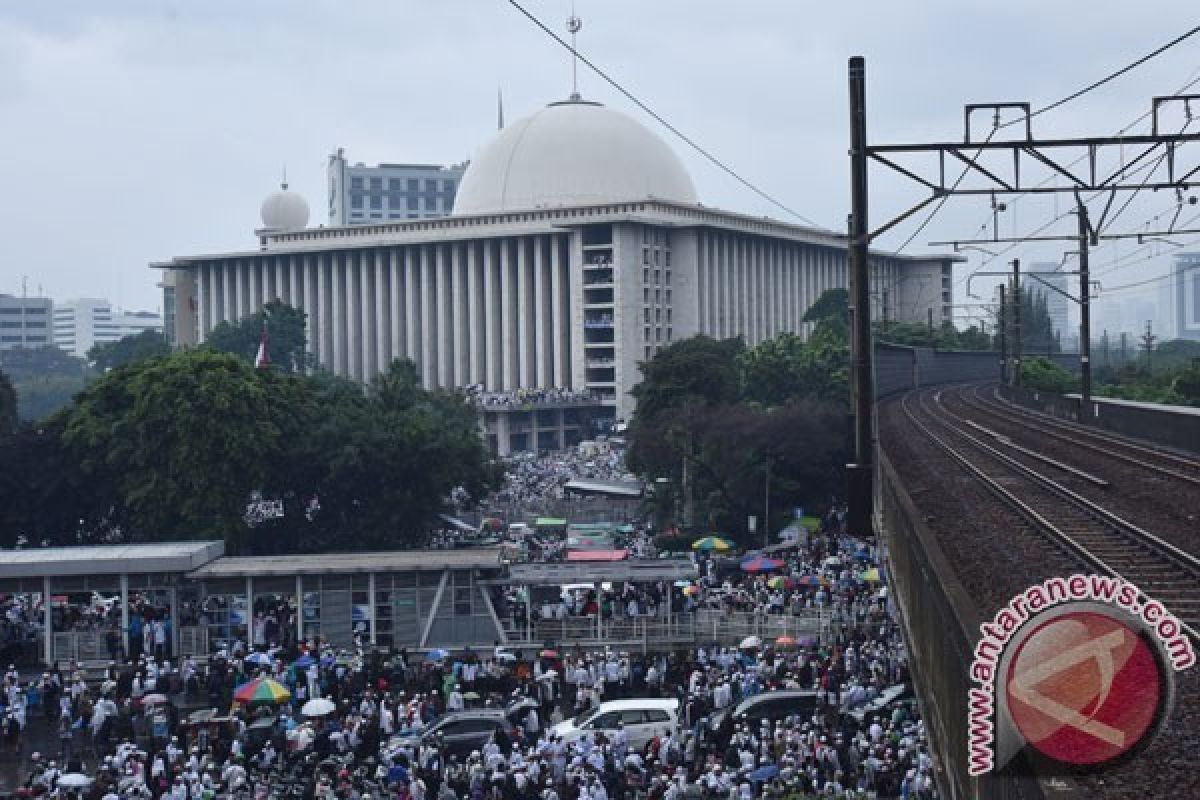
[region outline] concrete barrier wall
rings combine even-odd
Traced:
[[[992,352],[946,351],[881,343],[877,343],[874,349],[876,394],[878,399],[922,386],[950,383],[989,380],[999,380],[1000,374],[1000,354]]]
[[[880,525],[893,595],[905,628],[914,680],[940,771],[937,778],[941,795],[949,800],[981,798],[988,800],[1031,800],[1047,797],[1039,781],[1017,773],[1021,768],[979,777],[968,776],[968,693],[972,685],[968,673],[983,617],[959,579],[884,451],[880,456]],[[1054,788],[1057,800],[1081,797],[1075,784],[1063,781]]]
[[[1093,423],[1096,427],[1186,452],[1200,454],[1200,409],[1162,405],[1116,401],[1105,398],[1093,398]],[[1001,396],[1019,405],[1072,421],[1078,421],[1080,416],[1079,400],[1078,396],[1066,396],[1019,387],[1001,386]]]

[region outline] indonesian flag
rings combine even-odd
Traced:
[[[265,368],[271,364],[268,349],[268,335],[266,321],[264,320],[260,341],[255,360],[255,364],[256,368]]]

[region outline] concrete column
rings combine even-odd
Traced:
[[[206,283],[208,272],[208,266],[201,264],[195,271],[196,295],[197,330],[197,343],[202,342],[206,334],[207,304],[209,300],[209,291]]]
[[[250,291],[250,274],[255,264],[255,259],[253,257],[237,262],[237,266],[235,286],[236,290],[236,312],[232,321],[236,322],[249,314],[251,302]]]
[[[247,646],[247,652],[253,650],[254,595],[254,584],[253,577],[248,575],[245,580],[246,608]]]
[[[554,387],[567,387],[570,383],[570,373],[569,350],[570,346],[569,307],[564,307],[563,301],[566,276],[562,257],[563,247],[562,235],[556,234],[551,236],[549,241],[550,251],[548,281],[550,302],[548,319],[550,334],[549,344],[551,367],[549,379]]]
[[[389,249],[388,254],[389,289],[388,316],[391,337],[390,356],[392,360],[406,356],[403,323],[403,298],[402,287],[403,277],[402,250],[394,247]]]
[[[459,242],[450,244],[449,263],[451,281],[450,296],[452,307],[452,322],[453,338],[451,387],[460,387],[470,383],[470,350],[465,265],[465,256],[464,249],[469,245]]]
[[[171,640],[170,644],[172,661],[180,658],[180,650],[179,612],[178,605],[178,589],[173,585],[169,590],[169,610],[171,621]]]
[[[533,354],[531,368],[533,385],[543,387],[552,386],[550,375],[552,371],[551,362],[552,351],[548,341],[548,332],[545,327],[548,320],[546,301],[547,280],[543,273],[544,262],[543,237],[535,236],[530,239],[533,251],[531,267],[533,291],[532,295],[533,315],[531,313]]]
[[[307,348],[310,353],[317,357],[320,326],[324,317],[320,312],[321,307],[316,288],[316,257],[306,254],[301,257],[301,267],[303,274],[305,312],[307,312],[306,329]]]
[[[421,372],[425,388],[432,388],[438,385],[438,340],[440,332],[440,325],[437,316],[437,282],[435,257],[430,253],[431,245],[425,245],[420,248],[421,275],[422,343]]]
[[[514,314],[516,303],[516,287],[514,283],[514,267],[512,263],[511,244],[508,240],[500,239],[500,294],[501,316],[501,359],[502,367],[499,388],[505,390],[514,389],[517,385],[517,356],[516,327]]]
[[[233,320],[236,314],[235,295],[233,283],[236,279],[237,261],[226,261],[223,266],[221,279],[222,287],[222,301],[220,318],[216,322]]]
[[[533,275],[534,267],[531,249],[534,237],[524,237],[518,240],[518,285],[517,289],[518,301],[518,318],[519,328],[518,339],[520,386],[531,387],[536,385],[534,358],[535,349],[534,319],[535,315],[533,291]]]
[[[453,274],[451,254],[447,246],[439,245],[435,249],[438,276],[437,281],[437,308],[439,328],[438,354],[439,352],[438,386],[453,387],[455,383],[456,327],[454,317]]]
[[[468,336],[468,365],[467,382],[471,384],[485,383],[487,378],[486,373],[486,353],[487,331],[485,327],[484,310],[489,301],[483,294],[485,261],[480,258],[479,243],[471,242],[466,245],[467,249],[466,255]],[[482,244],[486,251],[487,242]]]
[[[369,251],[361,250],[358,257],[358,267],[356,271],[356,306],[354,310],[353,336],[358,348],[357,368],[359,379],[364,382],[369,382],[373,375],[376,356],[375,343],[372,327],[374,288],[374,268],[372,255]]]
[[[120,592],[120,612],[122,631],[122,640],[124,644],[125,654],[131,652],[129,637],[129,628],[130,624],[129,613],[129,587],[128,574],[124,572],[120,574],[119,582]]]
[[[406,333],[405,350],[406,356],[418,366],[418,375],[423,368],[422,359],[423,352],[420,341],[421,330],[420,326],[419,283],[419,247],[405,247],[404,252],[404,286],[405,308],[405,327]]]
[[[345,329],[344,317],[345,311],[345,282],[346,276],[342,261],[343,256],[333,253],[329,256],[329,277],[332,290],[331,295],[331,341],[332,369],[335,374],[343,376],[347,375]]]
[[[501,346],[500,317],[501,300],[496,247],[494,241],[486,240],[483,244],[483,306],[484,328],[483,344],[484,356],[483,363],[484,369],[483,380],[488,391],[495,391],[502,387],[503,379],[503,355]]]
[[[301,309],[305,309],[305,301],[302,293],[300,256],[293,254],[287,257],[287,273],[288,279],[287,292],[288,304]]]
[[[370,328],[374,334],[375,359],[373,363],[373,373],[385,372],[392,359],[390,347],[391,341],[390,307],[387,280],[389,276],[385,259],[385,254],[381,249],[374,252],[374,282],[373,286],[374,314]]]
[[[53,666],[54,660],[53,640],[54,638],[51,593],[51,579],[47,576],[43,576],[42,603],[43,607],[43,629],[44,633],[43,650],[44,662],[49,666]]]
[[[369,631],[369,638],[372,645],[376,645],[377,639],[376,604],[375,600],[376,590],[376,573],[368,572],[368,609]]]
[[[297,606],[296,617],[296,640],[298,644],[304,641],[304,623],[303,619],[304,599],[304,593],[303,576],[299,574],[295,576],[295,594]],[[372,597],[372,606],[374,601]]]

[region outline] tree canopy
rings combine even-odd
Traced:
[[[475,408],[460,394],[420,389],[412,362],[398,361],[369,388],[325,374],[305,375],[274,368],[254,369],[245,359],[205,348],[134,361],[112,369],[46,423],[0,441],[0,463],[18,465],[0,480],[0,545],[26,541],[60,543],[220,538],[233,553],[286,553],[418,545],[457,486],[478,498],[498,484],[500,475],[482,443]]]
[[[221,352],[230,353],[250,362],[254,363],[265,322],[268,337],[268,347],[271,364],[289,372],[303,371],[315,365],[314,357],[306,351],[307,344],[306,333],[307,315],[304,311],[277,300],[271,300],[260,311],[242,318],[236,322],[224,321],[215,326],[205,339],[205,346]]]
[[[11,382],[6,374],[0,369],[0,438],[7,436],[15,431],[17,422],[17,396]]]
[[[112,342],[95,344],[88,352],[88,359],[96,369],[103,372],[137,360],[167,355],[171,351],[166,338],[160,331],[147,330],[136,334],[132,334]]]

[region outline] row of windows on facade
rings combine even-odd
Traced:
[[[5,307],[0,307],[0,314],[21,315],[19,314],[34,315],[43,315],[47,313],[47,307],[43,306],[18,306],[16,307],[9,306]]]
[[[413,195],[387,195],[387,209],[392,210],[401,209],[418,210],[420,197]],[[374,195],[351,194],[351,209],[364,209],[364,197],[369,197],[369,208],[381,211],[385,206],[384,201],[385,195]],[[442,201],[441,207],[448,211],[453,205],[454,195],[446,195],[444,196],[424,196],[424,206],[426,210],[439,210],[439,197]]]
[[[644,327],[644,342],[664,342],[664,328],[661,326],[647,327]],[[665,327],[665,341],[669,343],[672,341],[672,327]]]
[[[23,322],[15,320],[4,320],[0,322],[0,328],[46,328],[46,322],[39,320],[32,320]]]
[[[47,343],[47,337],[43,335],[37,335],[19,336],[5,335],[0,337],[0,342],[17,343]]]
[[[667,230],[660,228],[649,226],[643,227],[643,244],[654,245],[666,247],[670,244],[669,234]]]
[[[653,290],[653,305],[670,305],[672,302],[672,290],[668,288],[664,290],[657,288]],[[651,305],[651,290],[644,287],[643,294],[644,305]]]
[[[390,192],[406,191],[412,193],[420,190],[420,180],[413,178],[406,179],[394,178],[389,178],[387,187]],[[361,176],[351,176],[351,190],[365,190],[367,185]],[[435,179],[425,179],[425,192],[439,192],[439,181]],[[370,190],[378,192],[383,190],[383,179],[379,177],[372,177],[369,184]],[[452,194],[456,189],[456,182],[452,180],[443,180],[441,184],[441,190]]]
[[[655,324],[660,324],[663,320],[663,308],[655,308],[653,315]],[[644,308],[644,323],[648,325],[651,321],[651,308]],[[672,309],[667,307],[665,320],[668,325],[672,324]]]
[[[671,267],[671,253],[670,249],[651,248],[647,247],[643,249],[643,265],[666,266]]]
[[[653,271],[653,285],[671,285],[671,276],[672,274],[670,269],[662,270],[656,268]],[[648,267],[643,269],[643,283],[648,285],[651,284],[651,271]]]

